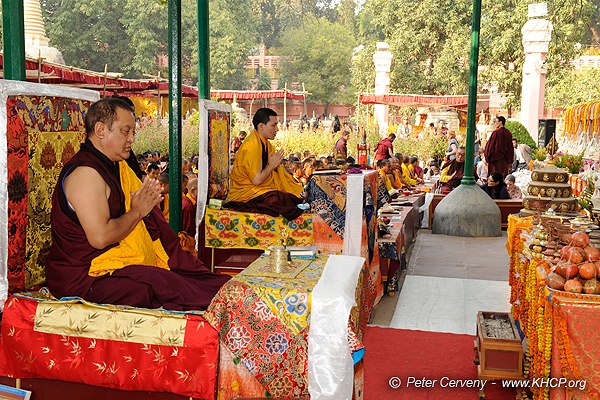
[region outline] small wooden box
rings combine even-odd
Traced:
[[[478,375],[479,379],[523,379],[523,348],[520,337],[512,317],[509,313],[479,311],[477,318],[477,332],[475,342],[475,362],[478,368]]]

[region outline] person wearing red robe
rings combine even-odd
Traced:
[[[182,228],[186,233],[192,237],[195,237],[197,232],[196,221],[196,207],[198,192],[198,178],[193,178],[188,181],[187,190],[188,188],[188,193],[182,197]]]
[[[486,144],[484,152],[485,159],[488,164],[488,172],[490,176],[494,172],[499,172],[502,176],[503,179],[510,173],[514,159],[514,150],[512,142],[512,133],[504,127],[506,120],[503,116],[499,116],[494,119],[495,128]]]
[[[344,131],[341,136],[336,143],[334,149],[334,157],[339,158],[337,157],[341,157],[344,161],[346,160],[348,156],[347,143],[350,135],[350,131]]]
[[[124,176],[134,175],[123,162],[128,159],[134,138],[135,122],[131,106],[119,99],[105,98],[91,105],[85,117],[86,139],[79,151],[63,168],[59,176],[52,199],[51,221],[52,225],[52,244],[45,264],[47,284],[55,297],[77,296],[92,302],[150,308],[162,308],[174,310],[204,310],[229,277],[210,272],[201,261],[181,248],[178,236],[171,229],[157,206],[162,199],[158,182],[147,178],[136,191],[125,194],[122,188]],[[139,237],[133,234],[141,229],[146,239],[144,246],[151,240],[154,247],[161,246],[161,254],[167,255],[166,266],[128,264],[129,258],[107,260],[105,253],[138,256],[122,248],[121,243]],[[93,274],[92,269],[98,260],[118,266],[106,273]]]
[[[392,133],[388,137],[383,139],[376,145],[374,158],[376,162],[383,159],[389,159],[394,156],[393,147],[393,142],[397,136]]]

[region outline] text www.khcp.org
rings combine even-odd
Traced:
[[[536,388],[545,387],[556,388],[561,387],[576,388],[580,390],[585,390],[586,386],[586,380],[570,380],[566,378],[562,377],[560,378],[535,378],[527,380],[502,380],[502,387],[509,388]]]

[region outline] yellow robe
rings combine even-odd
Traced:
[[[270,142],[259,135],[254,129],[243,142],[240,148],[236,154],[234,165],[230,174],[230,189],[227,201],[245,202],[271,191],[276,190],[291,193],[300,198],[303,190],[303,186],[295,181],[292,176],[281,165],[271,172],[265,181],[259,185],[252,184],[252,180],[262,167],[262,144],[266,144],[269,157],[275,153],[274,147]]]
[[[169,194],[166,194],[162,197],[164,197],[163,204],[164,210],[163,208],[162,213],[166,220],[169,221]]]
[[[439,182],[443,183],[447,183],[451,178],[452,177],[450,173],[449,172],[450,166],[446,166],[441,172],[440,179],[439,177]]]
[[[393,189],[393,187],[387,174],[386,175],[382,169],[381,168],[378,172],[381,178],[385,183],[386,189],[389,191]]]
[[[417,181],[410,176],[410,171],[407,165],[406,164],[402,164],[401,169],[402,167],[402,176],[405,181],[410,185],[412,186],[416,186],[417,185]]]
[[[129,235],[120,241],[118,245],[108,250],[92,260],[88,274],[91,276],[101,276],[108,273],[111,274],[116,270],[123,268],[129,265],[144,265],[166,269],[168,270],[168,257],[159,238],[153,242],[146,228],[144,221],[142,219]],[[125,196],[125,209],[127,213],[131,208],[131,194],[139,189],[143,184],[130,168],[124,160],[119,162],[120,179],[123,192]]]
[[[394,175],[394,182],[398,188],[402,188],[405,186],[400,178],[401,176],[399,171],[395,169],[392,172],[393,177]]]

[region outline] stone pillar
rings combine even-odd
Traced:
[[[25,51],[27,57],[38,59],[40,57],[45,60],[53,63],[64,64],[63,56],[58,49],[49,46],[49,40],[46,34],[41,8],[39,0],[23,0],[24,14],[25,42]]]
[[[375,94],[378,95],[389,93],[391,63],[393,56],[389,49],[388,43],[384,42],[377,42],[377,50],[373,56],[376,74],[375,81]],[[386,105],[376,104],[374,108],[375,119],[378,125],[380,135],[383,137],[387,136],[389,118],[388,114],[389,106]]]
[[[536,143],[538,140],[538,127],[539,119],[542,115],[544,111],[544,102],[545,84],[547,67],[545,63],[545,58],[547,54],[553,28],[551,22],[545,19],[529,19],[522,29],[522,38],[525,54],[525,59],[523,67],[523,75],[521,105],[520,122],[525,126]]]

